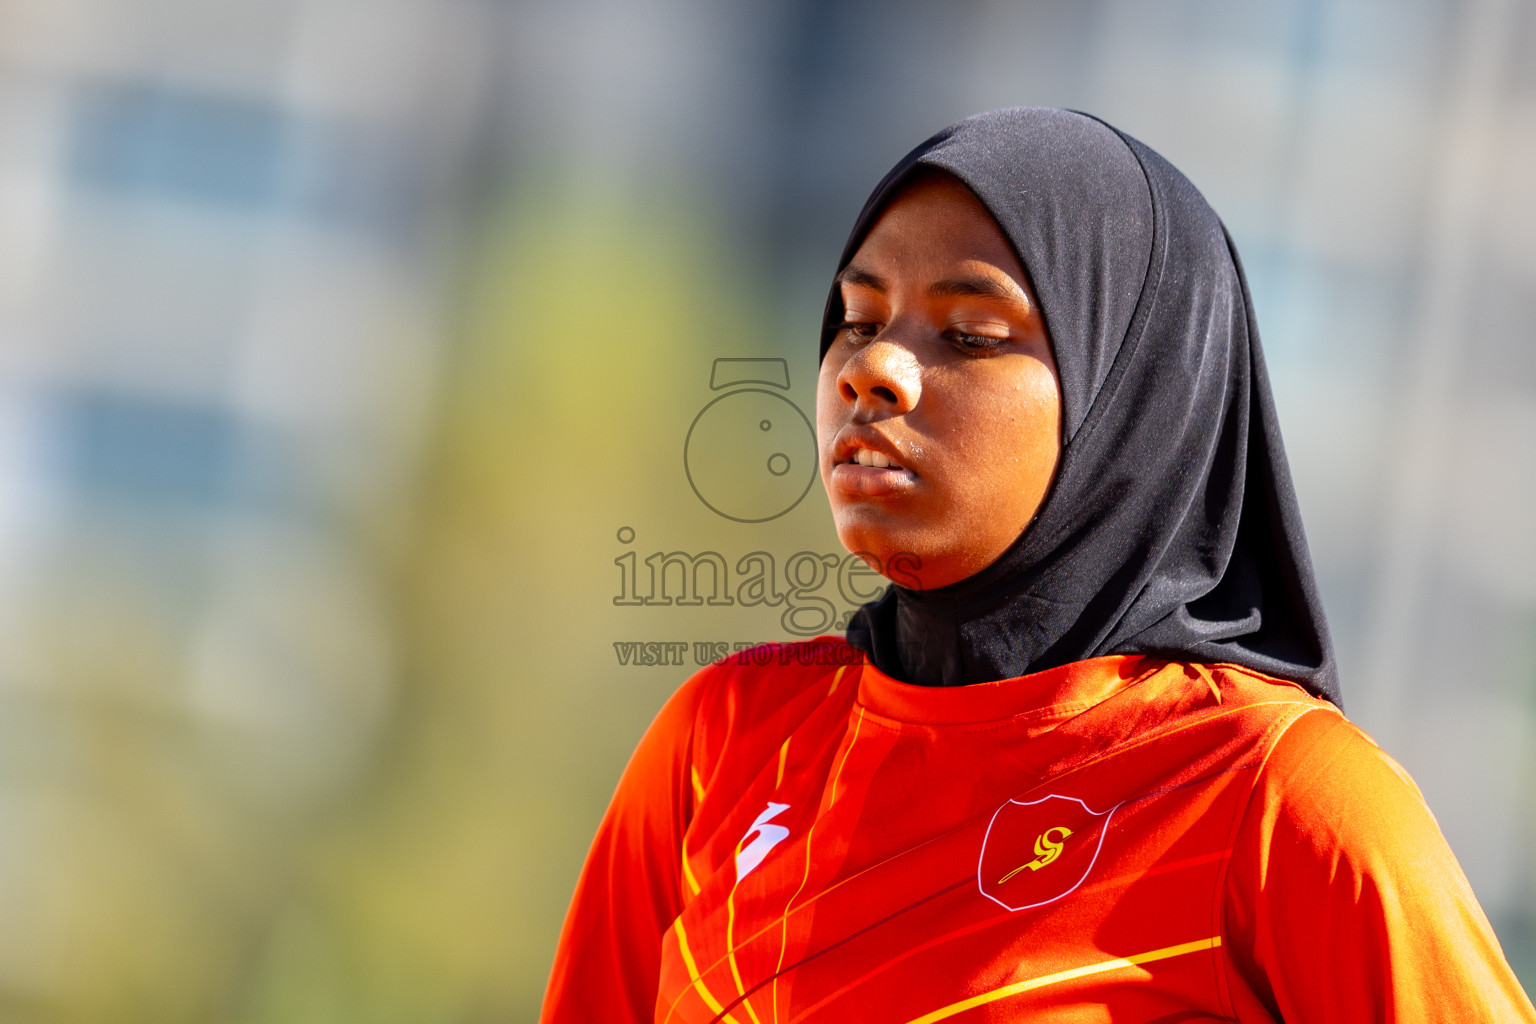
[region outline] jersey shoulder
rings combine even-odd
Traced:
[[[1335,705],[1310,694],[1296,682],[1270,677],[1238,665],[1164,660],[1149,657],[1134,684],[1104,704],[1103,710],[1118,722],[1127,737],[1136,739],[1173,732],[1194,731],[1213,743],[1215,734],[1227,735],[1228,741],[1258,741],[1263,734],[1275,735],[1298,717],[1314,712],[1341,717]]]
[[[1112,757],[1120,763],[1164,762],[1179,766],[1179,774],[1222,771],[1237,765],[1259,766],[1272,753],[1276,743],[1298,720],[1314,715],[1339,718],[1337,709],[1290,681],[1275,679],[1235,665],[1165,660],[1149,657],[1144,663],[1128,667],[1137,674],[1133,683],[1059,730],[1070,735],[1092,734],[1092,751],[1074,757]]]
[[[1326,699],[1313,695],[1297,682],[1267,675],[1247,667],[1229,663],[1177,663],[1187,668],[1209,676],[1222,693],[1223,700],[1231,699],[1239,704],[1289,706],[1328,710],[1338,714],[1338,708]]]

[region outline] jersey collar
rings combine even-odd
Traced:
[[[1024,718],[1047,720],[1074,716],[1109,698],[1166,663],[1161,660],[1141,655],[1113,655],[1089,659],[1013,678],[959,686],[924,686],[900,682],[866,661],[862,666],[857,701],[870,711],[889,719],[920,724],[955,725]]]

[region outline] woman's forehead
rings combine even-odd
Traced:
[[[975,270],[961,274],[961,264],[984,264],[997,267],[1023,286],[1024,270],[1007,236],[974,194],[950,174],[932,172],[901,188],[882,212],[839,277],[839,282],[883,289],[894,275],[941,274],[962,279],[976,276]],[[964,294],[967,290],[958,283],[949,293]]]

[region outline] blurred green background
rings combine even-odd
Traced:
[[[834,630],[872,580],[848,572],[810,465],[817,324],[843,236],[869,188],[901,153],[947,122],[988,107],[1036,104],[1085,108],[1142,138],[1191,176],[1230,226],[1249,270],[1301,500],[1340,654],[1349,712],[1415,774],[1528,987],[1536,978],[1536,263],[1536,0],[1105,0],[937,3],[783,0],[732,6],[681,0],[0,0],[0,1022],[474,1022],[534,1019],[564,909],[591,834],[632,745],[666,696],[718,647]],[[752,604],[754,580],[785,600]]]

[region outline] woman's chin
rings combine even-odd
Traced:
[[[840,542],[850,551],[863,557],[871,568],[909,590],[934,590],[953,584],[980,572],[1004,552],[1010,538],[977,536],[984,531],[935,531],[932,518],[905,515],[902,511],[870,503],[834,503],[834,518]],[[939,516],[938,523],[951,522]]]
[[[902,529],[900,524],[891,521],[892,517],[865,506],[837,508],[835,516],[839,539],[848,550],[863,557],[870,567],[895,582],[910,589],[923,589],[928,586],[927,578],[930,574],[931,540],[921,536],[921,531]]]

